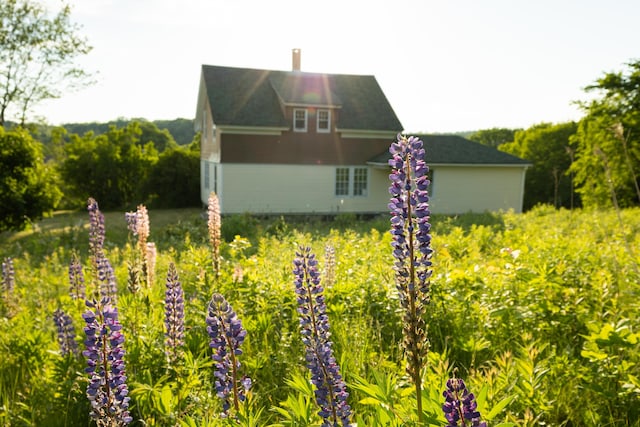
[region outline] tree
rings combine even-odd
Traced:
[[[154,206],[162,208],[180,208],[200,205],[200,160],[199,151],[193,151],[190,146],[184,146],[169,149],[160,154],[158,162],[154,166],[150,174],[148,182],[148,193],[152,198]]]
[[[43,214],[53,209],[61,197],[61,193],[56,185],[57,179],[53,169],[44,163],[40,146],[24,129],[18,129],[6,131],[0,126],[0,231],[9,230],[20,230],[33,221],[42,218]]]
[[[492,129],[479,130],[470,135],[468,139],[488,146],[496,148],[505,143],[513,142],[515,134],[519,129],[497,128],[490,128]]]
[[[100,202],[100,206],[106,209],[120,208],[133,205],[143,197],[143,190],[149,173],[159,157],[152,142],[140,146],[140,136],[142,132],[138,123],[134,122],[121,129],[113,127],[106,134],[95,136],[91,133],[80,136],[73,134],[70,142],[65,146],[66,157],[60,167],[62,177],[70,188],[71,195],[81,202],[91,196]]]
[[[592,85],[586,88],[587,92],[595,93],[600,96],[589,102],[579,103],[586,114],[579,124],[577,132],[572,141],[576,148],[576,160],[571,168],[584,204],[591,207],[610,206],[615,201],[620,207],[637,206],[640,202],[640,60],[628,64],[627,72],[607,73]]]
[[[87,83],[88,74],[74,64],[74,59],[88,53],[91,49],[86,40],[76,34],[79,27],[70,21],[70,7],[66,4],[54,17],[49,17],[46,10],[39,4],[31,0],[3,0],[0,4],[0,126],[3,126],[10,113],[23,125],[32,106],[43,100],[59,97],[64,91]]]
[[[527,171],[525,183],[525,195],[523,205],[524,209],[529,209],[538,204],[552,204],[556,207],[572,207],[575,201],[573,195],[572,177],[568,173],[572,160],[573,149],[570,144],[570,138],[576,131],[576,122],[557,124],[542,123],[525,130],[516,132],[513,142],[501,145],[499,149],[532,162],[533,166]]]

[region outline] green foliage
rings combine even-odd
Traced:
[[[199,169],[200,165],[199,152],[194,152],[186,148],[179,148],[175,147],[162,152],[150,172],[146,187],[146,191],[152,201],[150,206],[164,208],[178,208],[196,206],[200,206],[200,176]]]
[[[42,218],[43,214],[47,213],[53,209],[61,198],[61,193],[57,186],[57,177],[53,169],[44,162],[40,146],[25,130],[19,129],[6,131],[0,126],[0,231],[9,230],[20,230],[26,227],[31,222]]]
[[[504,144],[513,142],[515,135],[521,129],[495,128],[490,128],[492,129],[477,130],[466,138],[490,147],[497,148]]]
[[[539,204],[550,204],[556,207],[563,207],[572,208],[578,205],[577,197],[574,197],[572,177],[568,172],[572,162],[575,149],[570,145],[570,138],[575,134],[577,126],[574,122],[558,124],[541,123],[525,130],[517,131],[512,142],[500,146],[500,150],[531,161],[534,165],[526,171],[525,189],[523,207],[526,211]]]
[[[119,287],[118,307],[125,337],[125,359],[135,424],[153,426],[300,426],[320,424],[312,390],[305,369],[304,350],[299,336],[291,264],[297,243],[311,244],[323,268],[323,250],[328,243],[336,249],[335,280],[325,293],[334,349],[346,381],[357,424],[364,426],[416,426],[415,393],[405,373],[399,344],[402,334],[389,250],[390,234],[378,231],[379,219],[339,229],[333,221],[266,220],[248,216],[224,217],[234,235],[223,242],[220,275],[214,282],[205,220],[199,216],[199,210],[150,211],[151,237],[158,247],[155,283],[132,294],[126,287],[127,263],[133,255],[122,213],[106,213],[106,252],[114,267]],[[640,425],[637,401],[640,397],[640,313],[638,257],[625,249],[626,242],[636,248],[640,242],[640,212],[634,208],[621,211],[622,227],[614,211],[558,210],[548,206],[535,208],[523,215],[514,213],[433,217],[434,276],[427,321],[431,347],[423,374],[423,413],[428,425],[443,426],[442,393],[446,380],[455,372],[476,396],[483,418],[493,426],[578,425]],[[9,236],[0,245],[0,258],[11,255],[15,260],[16,282],[12,312],[3,311],[8,301],[0,297],[0,425],[89,425],[83,357],[64,359],[59,355],[51,313],[59,306],[73,317],[80,347],[83,303],[70,299],[67,267],[73,253],[78,252],[87,270],[86,223],[73,216],[65,220],[56,215],[29,231]],[[215,394],[212,362],[204,318],[204,309],[213,291],[222,293],[232,303],[247,330],[242,357],[242,371],[253,379],[251,393],[236,422],[219,418],[221,407]],[[164,278],[170,262],[175,262],[185,294],[185,343],[181,362],[169,367],[164,352]]]
[[[133,123],[122,129],[111,128],[106,134],[97,136],[86,134],[81,137],[77,135],[71,135],[71,140],[65,147],[67,157],[60,166],[61,175],[69,187],[70,195],[75,198],[77,205],[83,204],[89,196],[100,200],[100,205],[105,209],[110,209],[133,205],[135,201],[140,199],[142,188],[152,167],[158,160],[157,152],[152,143],[142,145],[140,140],[141,129],[138,123]]]
[[[86,83],[87,74],[73,62],[77,57],[87,54],[91,49],[86,40],[77,35],[78,26],[70,21],[71,9],[69,5],[63,5],[60,11],[51,17],[39,2],[30,0],[3,0],[0,5],[0,127],[11,114],[23,126],[32,106],[43,100],[59,97],[65,89]]]
[[[63,125],[66,130],[71,134],[75,133],[81,135],[90,132],[96,135],[107,133],[111,127],[122,128],[127,126],[132,122],[138,122],[143,125],[143,129],[150,128],[150,135],[156,135],[162,138],[145,138],[143,133],[142,141],[146,142],[153,141],[158,151],[163,152],[165,146],[174,145],[170,142],[174,141],[180,146],[188,145],[194,140],[195,134],[193,120],[181,118],[170,120],[155,120],[151,121],[141,118],[127,119],[122,118],[104,123],[68,123]],[[167,132],[171,137],[171,141],[166,139]],[[162,144],[162,140],[166,140],[166,145]]]
[[[636,206],[640,203],[639,172],[640,174],[640,59],[630,63],[625,73],[607,73],[586,90],[596,93],[600,96],[590,102],[585,102],[580,105],[586,114],[579,124],[577,132],[572,142],[576,148],[576,160],[571,169],[575,174],[575,179],[584,204],[590,207],[599,207],[610,206],[614,203],[621,207]]]

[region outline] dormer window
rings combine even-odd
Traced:
[[[293,119],[294,125],[294,131],[299,132],[307,132],[307,109],[294,109],[293,111],[294,121]]]
[[[330,132],[331,121],[330,118],[330,110],[317,110],[317,133],[326,133]]]

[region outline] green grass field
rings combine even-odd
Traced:
[[[134,237],[128,232],[123,212],[105,212],[105,252],[114,269],[118,287],[118,308],[123,328],[127,378],[134,426],[204,426],[235,425],[320,426],[304,360],[304,350],[298,328],[292,269],[297,244],[310,245],[318,257],[324,281],[327,244],[335,249],[334,273],[325,290],[334,351],[347,385],[357,426],[416,426],[415,399],[405,373],[401,349],[402,323],[396,294],[387,217],[362,220],[346,215],[331,219],[307,218],[258,218],[247,215],[222,217],[221,276],[214,275],[204,210],[150,211],[151,240],[158,248],[153,285],[131,292],[128,266],[136,257]],[[557,211],[543,206],[524,214],[474,214],[432,218],[433,268],[430,303],[426,317],[430,344],[429,363],[423,374],[423,408],[429,425],[445,425],[442,393],[446,380],[455,372],[477,396],[479,410],[490,425],[640,426],[640,210],[608,211]],[[73,318],[77,344],[83,349],[83,302],[70,298],[68,267],[73,253],[80,255],[89,292],[97,287],[88,256],[88,214],[82,211],[57,213],[24,232],[0,234],[0,258],[12,257],[16,280],[12,292],[3,291],[0,303],[0,426],[67,426],[90,425],[84,357],[61,357],[51,313],[60,307]],[[248,331],[240,358],[242,372],[254,381],[240,421],[219,419],[221,404],[214,391],[213,368],[205,321],[205,308],[213,292],[223,293]],[[175,263],[185,294],[185,341],[178,364],[169,365],[165,356],[164,307],[166,274],[170,263]]]

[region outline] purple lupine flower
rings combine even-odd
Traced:
[[[165,298],[165,335],[166,339],[165,344],[165,350],[170,366],[177,361],[179,354],[179,349],[184,343],[184,293],[174,263],[170,263],[167,275]]]
[[[215,192],[211,192],[208,199],[208,227],[214,271],[215,276],[218,277],[220,273],[220,265],[221,261],[220,256],[221,232],[221,221],[219,200]]]
[[[448,422],[447,427],[487,427],[486,422],[481,422],[481,415],[477,408],[477,404],[474,394],[469,392],[463,380],[456,378],[450,378],[446,384],[446,389],[443,393],[445,400],[442,409]]]
[[[2,290],[7,294],[12,293],[15,286],[15,273],[13,263],[13,258],[7,257],[2,263]]]
[[[421,372],[428,349],[424,316],[426,306],[429,302],[429,293],[431,270],[431,240],[429,219],[430,215],[429,207],[428,187],[430,183],[427,177],[428,168],[424,160],[425,154],[422,141],[418,138],[398,135],[397,141],[392,143],[389,150],[392,156],[389,163],[392,168],[390,176],[391,184],[389,190],[391,197],[389,205],[391,216],[391,228],[393,255],[395,259],[396,284],[403,313],[403,345],[407,362],[407,372],[414,382],[419,417],[422,422]]]
[[[89,253],[96,264],[99,257],[103,250],[105,237],[105,229],[104,216],[99,209],[97,201],[92,198],[88,198],[88,209],[90,222],[89,233]]]
[[[85,299],[85,280],[83,270],[78,256],[74,253],[71,260],[69,267],[70,294],[71,298],[76,299]]]
[[[306,356],[307,366],[311,373],[311,379],[316,389],[315,393],[316,401],[321,410],[317,413],[323,418],[323,426],[348,426],[351,415],[351,409],[347,402],[348,393],[332,350],[333,344],[330,340],[330,328],[323,288],[320,283],[320,276],[317,266],[317,261],[310,247],[300,247],[294,260],[294,276],[295,292],[297,298],[300,330],[306,350]]]
[[[127,225],[129,231],[135,236],[137,236],[138,232],[137,221],[137,212],[126,212],[125,214],[125,218]]]
[[[76,340],[75,327],[74,329],[72,318],[61,309],[56,309],[53,314],[53,319],[57,329],[57,337],[62,356],[71,355],[78,355],[78,346]]]
[[[99,290],[101,298],[108,298],[115,303],[117,298],[117,285],[114,271],[111,264],[104,254],[101,254],[97,260],[97,271],[99,286]]]
[[[129,401],[124,361],[124,337],[122,333],[122,326],[118,320],[118,309],[112,305],[108,298],[104,298],[100,301],[85,301],[88,309],[82,316],[86,324],[84,330],[86,337],[85,343],[86,349],[83,353],[87,360],[87,367],[84,371],[89,374],[89,382],[86,392],[91,405],[90,412],[91,417],[96,421],[98,426],[123,426],[133,421],[128,409]]]
[[[241,365],[237,356],[242,354],[241,346],[245,339],[246,331],[233,309],[221,294],[214,293],[208,307],[206,320],[207,326],[207,331],[211,339],[210,347],[214,349],[213,357],[215,368],[214,374],[216,378],[215,383],[216,394],[222,400],[223,408],[223,416],[228,416],[232,403],[235,411],[239,411],[239,404],[246,399],[246,392],[251,386],[251,379],[247,377],[240,378],[239,369]]]

